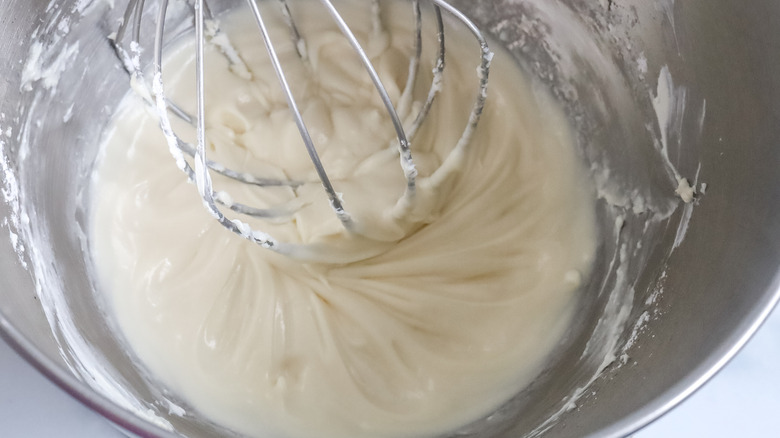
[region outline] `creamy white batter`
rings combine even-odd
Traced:
[[[545,93],[535,89],[503,52],[494,59],[488,104],[461,171],[434,190],[421,190],[423,207],[412,217],[386,217],[406,186],[393,146],[394,131],[367,76],[343,37],[314,7],[295,12],[307,38],[311,67],[299,62],[281,19],[269,19],[287,72],[326,167],[346,205],[370,239],[347,235],[331,210],[319,184],[307,184],[298,189],[246,187],[215,177],[216,189],[230,192],[232,198],[253,206],[304,205],[291,221],[250,223],[284,241],[359,248],[377,256],[351,263],[305,263],[272,253],[222,228],[204,209],[195,189],[173,163],[154,114],[133,94],[127,98],[109,130],[95,183],[92,240],[94,258],[115,317],[131,348],[151,374],[207,418],[247,435],[306,437],[386,437],[431,435],[450,431],[489,413],[532,381],[565,332],[577,302],[576,291],[594,256],[596,241],[592,195],[576,155],[565,118]],[[226,18],[232,39],[253,73],[251,82],[232,73],[216,49],[208,48],[207,107],[209,158],[253,174],[315,181],[314,171],[266,57],[256,28],[245,13]],[[477,88],[478,47],[470,37],[448,32],[446,81],[429,119],[411,145],[422,178],[437,168],[462,134]],[[405,10],[384,14],[389,33],[371,36],[368,7],[353,7],[342,10],[353,29],[362,37],[393,98],[397,100],[406,81],[412,23]],[[187,47],[166,57],[167,95],[184,108],[194,109],[192,53]],[[411,105],[400,112],[410,122],[428,89],[421,80]],[[426,40],[435,41],[434,29],[427,29]]]

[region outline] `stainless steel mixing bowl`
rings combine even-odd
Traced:
[[[462,0],[454,2],[511,52],[540,85],[556,95],[577,131],[577,146],[595,181],[602,242],[592,278],[582,289],[577,320],[541,377],[495,413],[457,432],[457,436],[490,437],[543,436],[547,437],[624,436],[653,420],[699,387],[733,356],[765,318],[780,294],[780,60],[780,3],[770,0],[658,0]],[[0,3],[0,138],[3,199],[0,208],[0,331],[29,361],[61,387],[129,432],[144,436],[212,436],[226,431],[195,415],[180,416],[176,396],[157,385],[133,359],[103,311],[85,238],[88,227],[89,172],[97,154],[102,128],[127,88],[127,81],[106,40],[115,27],[123,1],[79,0],[57,2],[6,0]],[[700,193],[694,204],[683,204],[674,193],[678,176],[696,183]]]

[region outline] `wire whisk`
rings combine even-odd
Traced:
[[[294,213],[285,208],[259,208],[235,202],[228,193],[214,191],[211,172],[216,173],[241,183],[263,188],[282,186],[296,188],[311,182],[252,175],[232,169],[207,157],[204,47],[208,44],[215,44],[229,62],[232,73],[251,79],[252,72],[220,26],[206,0],[195,0],[190,6],[194,20],[195,48],[195,85],[196,105],[195,114],[188,113],[166,97],[166,85],[163,80],[166,15],[169,9],[169,0],[157,0],[151,67],[141,65],[141,54],[144,50],[141,36],[146,16],[154,15],[154,10],[145,11],[148,2],[144,0],[130,0],[120,26],[113,39],[115,51],[130,75],[132,87],[156,108],[161,127],[177,166],[196,186],[205,207],[223,227],[267,249],[290,256],[304,259],[317,258],[306,244],[284,242],[240,219],[226,217],[225,210],[250,217],[273,219],[284,218]],[[493,55],[483,34],[473,22],[457,9],[444,0],[410,0],[415,22],[413,34],[413,52],[410,56],[406,83],[398,101],[394,103],[363,46],[331,0],[307,0],[322,5],[356,54],[377,92],[394,129],[395,143],[401,170],[406,182],[404,190],[394,207],[397,218],[414,208],[419,184],[412,141],[424,123],[441,89],[446,66],[445,13],[464,26],[476,40],[480,50],[476,94],[467,123],[460,138],[444,161],[428,178],[431,185],[435,186],[461,162],[482,115],[487,96],[489,72]],[[247,0],[246,4],[251,12],[293,119],[333,212],[347,232],[361,235],[361,224],[347,209],[322,162],[271,38],[263,13],[256,0]],[[423,18],[421,2],[429,4],[433,11],[433,21],[437,27],[438,43],[427,96],[409,125],[405,127],[397,109],[398,105],[407,105],[419,76],[421,66]],[[300,28],[286,0],[273,0],[279,8],[298,57],[304,62],[309,62],[305,31]],[[193,126],[197,138],[193,144],[184,141],[172,127],[171,115]],[[380,0],[373,0],[367,4],[371,9],[372,25],[376,30],[382,27],[382,8]]]

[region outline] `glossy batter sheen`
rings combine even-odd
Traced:
[[[129,95],[107,134],[104,156],[95,176],[92,242],[97,268],[118,324],[135,354],[152,375],[181,398],[191,410],[229,428],[254,436],[332,437],[426,436],[450,431],[488,414],[519,391],[535,377],[565,332],[577,301],[576,290],[589,270],[596,244],[592,196],[579,165],[565,119],[544,92],[534,89],[505,53],[498,53],[493,64],[487,108],[462,168],[435,190],[422,190],[423,213],[412,218],[387,217],[406,185],[393,146],[394,130],[367,76],[344,39],[315,6],[295,12],[307,38],[311,67],[299,62],[281,19],[268,19],[307,122],[329,172],[348,209],[372,239],[351,237],[343,231],[318,183],[296,189],[242,187],[215,177],[216,189],[230,192],[233,199],[255,206],[303,205],[291,221],[250,223],[284,241],[359,246],[379,255],[351,263],[306,263],[274,254],[222,228],[203,208],[196,189],[174,165],[154,115],[136,96]],[[232,72],[214,47],[208,49],[207,112],[210,158],[258,175],[315,181],[315,174],[252,23],[244,12],[222,22],[253,73],[251,82]],[[411,145],[422,178],[438,166],[464,130],[477,87],[478,47],[471,37],[449,32],[444,85],[428,121]],[[367,5],[343,9],[348,21],[364,41],[394,100],[407,80],[412,21],[406,9],[384,13],[388,33],[371,35]],[[186,48],[166,57],[168,96],[185,108],[194,108],[191,50]],[[409,122],[428,91],[422,80],[409,107],[400,111]],[[435,48],[435,35],[429,27],[425,39]],[[422,65],[421,75],[430,75],[430,64]]]

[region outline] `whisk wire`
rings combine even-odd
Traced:
[[[476,25],[460,11],[443,0],[430,0],[438,6],[445,10],[466,26],[479,43],[480,57],[480,65],[478,69],[479,86],[477,96],[469,117],[468,123],[456,145],[439,168],[438,167],[430,177],[431,185],[435,187],[443,182],[447,175],[465,159],[465,154],[480,121],[486,103],[490,69],[494,54],[490,49],[485,37]],[[441,48],[443,54],[443,42]]]
[[[287,0],[278,0],[281,7],[283,20],[290,30],[290,35],[299,58],[304,62],[308,62],[308,51],[306,43],[299,31],[297,26],[294,21]]]
[[[261,33],[265,45],[278,80],[285,96],[287,103],[305,146],[322,184],[327,194],[332,207],[340,221],[347,230],[352,230],[355,226],[350,216],[345,210],[341,200],[334,188],[325,170],[308,129],[304,121],[283,70],[275,48],[272,42],[258,6],[254,0],[247,0]],[[291,26],[295,24],[290,20]],[[199,94],[203,91],[199,89]]]
[[[445,46],[445,39],[443,18],[439,5],[434,5],[434,12],[437,25],[438,52],[435,66],[432,72],[433,75],[431,85],[425,102],[418,113],[416,118],[408,132],[410,138],[414,138],[419,129],[426,119],[434,102],[436,97],[442,86],[443,74],[446,65],[445,58],[446,53]],[[421,27],[416,30],[418,37],[418,41],[421,36]],[[418,26],[422,26],[421,19],[418,22]]]
[[[385,107],[394,127],[398,141],[398,147],[401,165],[407,182],[406,192],[404,195],[407,199],[415,197],[417,171],[412,156],[410,145],[403,124],[389,95],[387,90],[365,51],[343,18],[330,0],[319,0],[326,8],[347,40],[356,52],[360,60],[375,86]]]

